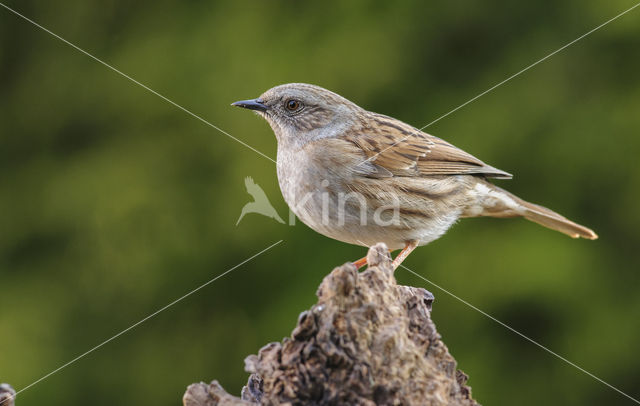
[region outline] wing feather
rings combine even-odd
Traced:
[[[359,130],[343,135],[346,139],[352,142],[362,149],[368,161],[384,169],[397,176],[420,176],[443,175],[474,174],[482,175],[489,177],[510,179],[513,175],[488,165],[473,156],[445,141],[392,118],[374,113],[370,113],[370,118],[378,125],[372,126],[364,126]]]

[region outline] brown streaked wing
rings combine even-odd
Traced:
[[[489,177],[510,179],[512,175],[488,165],[464,151],[441,139],[423,132],[398,120],[371,112],[369,117],[376,125],[364,127],[361,131],[345,134],[345,138],[359,146],[371,162],[389,171],[397,176],[419,176],[442,175],[477,174]]]

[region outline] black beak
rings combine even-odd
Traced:
[[[267,106],[263,104],[262,100],[258,99],[247,100],[239,101],[232,103],[232,106],[236,106],[252,110],[256,110],[258,111],[265,112],[268,108]]]

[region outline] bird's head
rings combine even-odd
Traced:
[[[308,142],[318,139],[338,136],[353,124],[363,110],[352,102],[328,90],[314,85],[299,83],[290,83],[271,88],[255,99],[239,101],[232,104],[232,105],[256,111],[261,116],[270,124],[279,142],[302,146]]]

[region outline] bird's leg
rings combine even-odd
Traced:
[[[366,256],[352,263],[357,267],[355,268],[359,269],[367,264],[367,258]]]
[[[417,240],[413,240],[408,242],[404,249],[399,253],[393,261],[392,266],[393,264],[393,267],[394,271],[418,245],[418,241]]]

